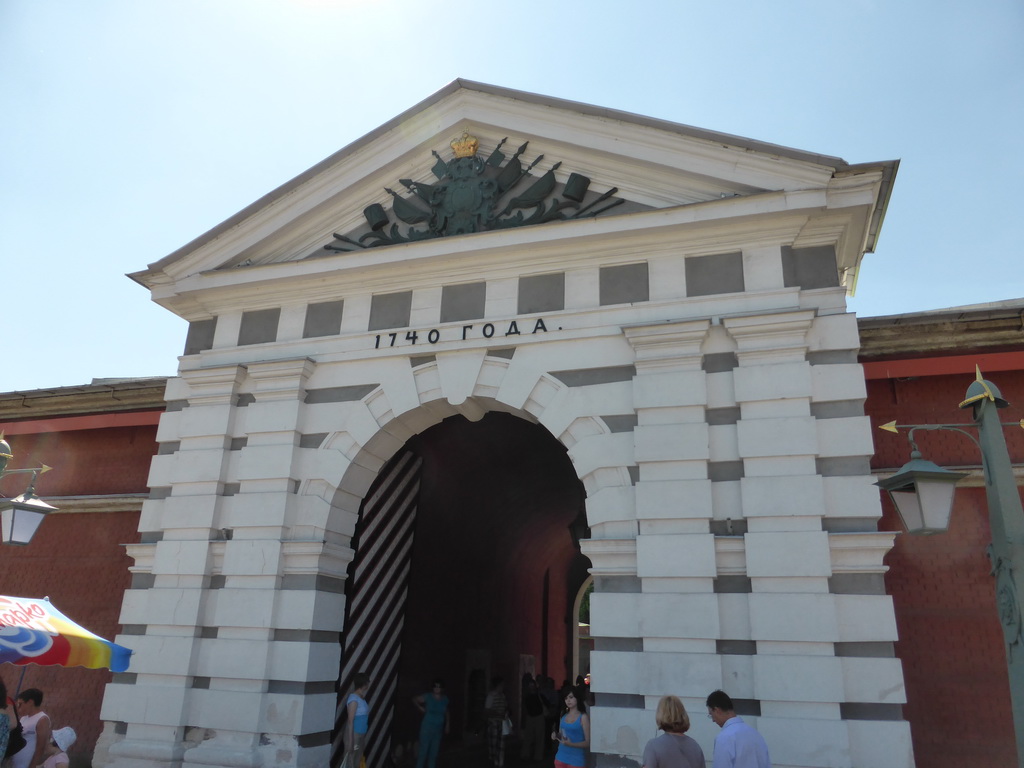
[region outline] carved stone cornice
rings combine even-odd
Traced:
[[[832,574],[849,573],[886,573],[889,567],[883,563],[883,559],[893,546],[896,532],[886,531],[873,532],[829,533],[829,542]]]
[[[586,539],[580,541],[581,552],[593,562],[589,572],[594,576],[635,576],[637,571],[636,538],[628,539]]]
[[[143,493],[77,496],[47,496],[45,501],[58,508],[56,514],[91,513],[112,513],[134,511],[140,511],[144,502],[149,496],[148,492]]]
[[[293,359],[250,363],[248,367],[249,378],[253,385],[253,395],[257,401],[288,400],[301,399],[308,379],[313,373],[315,366],[314,362],[308,358]]]
[[[228,365],[211,368],[204,368],[181,372],[181,379],[187,384],[189,392],[188,399],[190,405],[211,405],[230,404],[246,374],[246,367],[242,365]]]
[[[671,370],[701,370],[701,347],[710,326],[710,320],[695,320],[693,321],[624,327],[623,332],[635,351],[637,373],[661,372]]]
[[[1024,302],[1018,300],[984,305],[974,308],[963,308],[858,319],[861,342],[860,356],[862,360],[901,355],[919,357],[927,353],[939,352],[965,354],[975,350],[1004,348],[1018,350],[1024,342]]]
[[[164,395],[167,377],[154,378],[98,381],[89,385],[0,393],[0,422],[40,418],[44,417],[161,409],[165,406]]]
[[[796,311],[723,318],[723,325],[737,343],[737,355],[740,365],[754,365],[804,360],[808,346],[807,335],[814,318],[814,312],[810,310]]]

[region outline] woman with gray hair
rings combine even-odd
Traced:
[[[705,768],[705,760],[703,752],[698,743],[686,734],[690,727],[690,720],[684,705],[678,697],[670,695],[662,697],[656,711],[656,726],[665,733],[648,742],[643,752],[643,768]]]

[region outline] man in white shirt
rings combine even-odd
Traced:
[[[707,697],[706,703],[709,718],[722,729],[715,740],[713,768],[772,768],[767,745],[763,737],[752,727],[747,724],[735,713],[733,701],[724,691],[716,690]]]

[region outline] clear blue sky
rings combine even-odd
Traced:
[[[867,255],[852,308],[862,317],[1024,297],[1019,221],[1024,217],[1024,6],[1017,0],[968,3],[939,0],[766,0],[632,2],[548,0],[474,4],[409,0],[0,0],[0,247],[3,283],[0,392],[82,384],[94,378],[175,374],[186,323],[149,301],[148,292],[125,277],[176,249],[299,173],[459,77],[660,118],[862,162],[900,158],[902,163],[876,254]]]

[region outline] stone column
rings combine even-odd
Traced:
[[[723,671],[743,669],[729,693],[743,704],[768,742],[785,746],[772,753],[776,763],[797,765],[832,764],[907,766],[910,762],[909,731],[900,711],[902,675],[890,644],[895,638],[892,602],[884,593],[882,556],[891,544],[891,535],[835,523],[871,520],[878,512],[878,496],[858,492],[869,480],[866,458],[872,452],[866,417],[856,414],[863,376],[854,364],[812,366],[813,345],[830,348],[827,337],[843,336],[844,316],[816,317],[815,311],[799,310],[724,319],[723,324],[737,344],[737,366],[732,372],[736,403],[741,411],[737,426],[737,456],[742,462],[741,492],[743,527],[742,551],[733,547],[733,563],[742,562],[748,587],[739,588],[730,622],[749,633],[748,644],[740,637],[729,654],[739,654],[723,664]],[[843,475],[850,495],[842,502],[829,497],[823,473]],[[746,617],[739,606],[746,600]]]
[[[708,475],[708,425],[705,419],[706,392],[700,352],[710,324],[707,320],[628,327],[623,331],[635,351],[634,404],[637,422],[634,433],[638,477],[634,488],[637,526],[632,572],[619,568],[613,572],[601,567],[607,559],[607,544],[591,540],[584,551],[594,559],[595,591],[591,598],[595,649],[591,659],[598,690],[598,706],[593,715],[594,749],[600,762],[621,764],[621,756],[639,755],[650,732],[650,710],[662,694],[683,692],[694,681],[683,681],[690,669],[688,653],[713,654],[718,615],[711,587],[715,572],[714,540],[707,523],[711,515],[711,493]]]
[[[113,766],[287,766],[327,764],[340,656],[338,638],[344,615],[343,581],[352,550],[309,535],[325,529],[331,504],[318,493],[301,495],[306,467],[300,446],[304,391],[315,365],[308,359],[297,359],[185,372],[176,386],[188,407],[165,414],[157,439],[177,450],[155,457],[150,482],[155,494],[143,509],[143,543],[132,549],[136,588],[126,594],[122,619],[133,636],[124,641],[134,650],[131,685],[109,685],[102,712],[125,737],[108,747]]]
[[[188,744],[188,727],[195,724],[193,701],[197,687],[203,687],[199,660],[208,630],[204,617],[206,597],[223,557],[224,544],[220,518],[229,454],[226,437],[234,433],[239,389],[247,371],[243,366],[228,366],[187,372],[168,382],[168,411],[162,416],[157,438],[162,448],[152,462],[149,480],[152,496],[144,503],[140,521],[140,543],[128,548],[135,561],[131,588],[124,595],[121,618],[127,636],[122,642],[134,650],[129,673],[118,675],[106,689],[101,716],[114,724],[106,729],[100,748],[106,745],[113,765],[119,768],[150,768],[154,765],[179,765]]]

